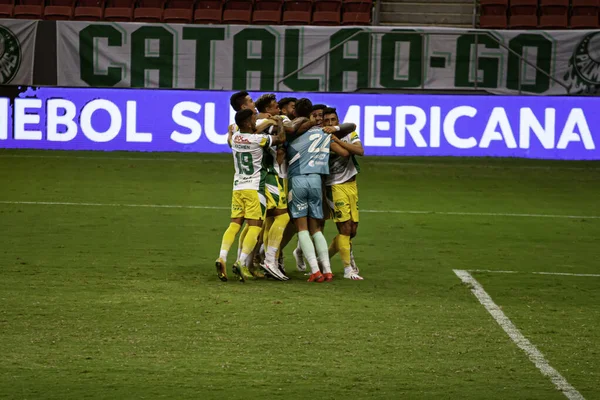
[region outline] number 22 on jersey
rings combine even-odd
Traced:
[[[321,152],[325,153],[329,153],[330,137],[329,135],[325,135],[320,133],[315,133],[308,136],[311,143],[307,151],[309,153],[317,153]]]

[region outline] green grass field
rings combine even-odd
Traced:
[[[343,280],[339,257],[332,262],[336,279],[330,284],[309,284],[294,267],[291,244],[285,251],[290,281],[219,282],[213,269],[223,232],[228,224],[233,164],[229,155],[44,152],[0,150],[0,399],[399,399],[558,399],[565,398],[503,331],[452,269],[511,270],[513,274],[478,272],[472,274],[515,325],[585,399],[600,399],[600,277],[531,274],[537,272],[600,274],[600,164],[492,159],[364,158],[359,180],[361,224],[353,246],[365,282]],[[334,238],[334,228],[328,225],[325,237]]]

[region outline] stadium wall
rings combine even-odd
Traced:
[[[595,94],[600,87],[600,32],[581,30],[546,31],[494,31],[450,28],[326,27],[153,24],[97,22],[0,20],[0,43],[7,43],[0,50],[0,84],[73,87],[142,87],[172,89],[285,91],[298,92],[343,92],[404,90],[485,91],[498,94],[535,94],[540,95]]]
[[[600,160],[598,98],[588,96],[551,96],[425,95],[427,90],[485,90],[502,93],[559,94],[570,88],[572,93],[593,94],[600,85],[600,64],[596,65],[598,32],[579,31],[559,32],[478,31],[454,29],[400,29],[383,28],[203,26],[0,20],[0,148],[56,149],[60,150],[228,152],[224,134],[233,118],[228,100],[232,90],[255,90],[261,92],[280,92],[280,97],[289,95],[289,91],[338,108],[341,120],[356,122],[368,155],[395,156],[488,156],[583,160]],[[556,82],[508,54],[502,43],[554,77]],[[364,89],[375,91],[416,89],[415,94],[343,94]],[[293,73],[301,66],[308,66],[301,73]]]

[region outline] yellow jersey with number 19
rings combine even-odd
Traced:
[[[234,161],[235,171],[233,189],[234,191],[241,190],[259,190],[264,177],[262,164],[264,151],[264,148],[268,148],[272,143],[272,137],[264,134],[254,134],[237,132],[232,135],[232,150]]]

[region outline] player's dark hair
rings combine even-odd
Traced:
[[[241,92],[234,93],[230,98],[230,102],[231,106],[235,111],[239,111],[241,110],[241,106],[246,102],[246,97],[248,96],[248,92],[244,91],[239,91]]]
[[[249,109],[245,109],[237,112],[235,116],[235,121],[237,125],[240,129],[246,124],[247,120],[253,116],[254,115],[254,111]]]
[[[258,111],[259,112],[264,113],[266,112],[266,108],[271,104],[271,102],[276,100],[276,98],[275,94],[264,94],[258,98],[255,102],[255,105]]]
[[[278,105],[281,110],[282,109],[288,105],[289,103],[294,102],[294,103],[297,102],[297,98],[293,97],[286,97],[282,99],[278,102]]]
[[[314,105],[313,106],[312,111],[323,110],[327,108],[327,105],[323,104],[316,104]]]
[[[299,117],[304,117],[309,118],[313,108],[312,102],[307,98],[300,98],[296,103],[296,115]]]
[[[335,114],[337,118],[337,116],[338,116],[336,108],[330,107],[328,107],[323,110],[323,115],[330,114]]]

